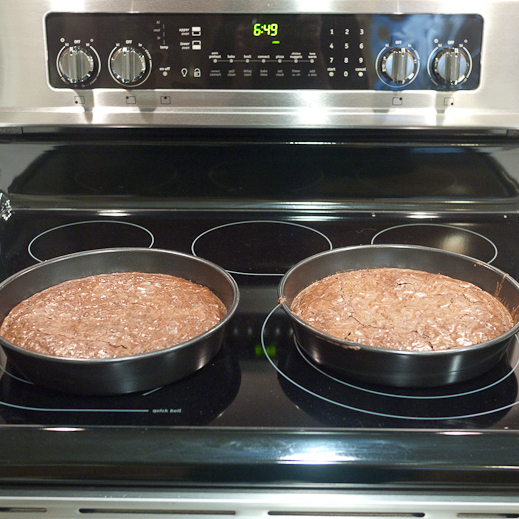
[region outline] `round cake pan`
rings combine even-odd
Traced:
[[[280,304],[290,318],[296,339],[300,347],[317,363],[347,376],[372,383],[402,387],[428,387],[444,385],[466,381],[488,371],[502,359],[519,329],[519,283],[508,275],[490,265],[466,256],[438,249],[417,246],[395,245],[364,245],[331,250],[305,259],[290,269],[281,280],[279,287]],[[446,350],[423,352],[395,350],[358,344],[336,338],[309,325],[290,310],[291,304],[298,293],[313,282],[339,272],[384,267],[411,269],[444,275],[474,284],[499,299],[510,312],[515,324],[508,332],[493,340],[467,347]]]
[[[200,258],[175,251],[141,248],[114,248],[82,252],[60,257],[32,266],[13,275],[0,284],[0,323],[15,305],[36,293],[65,281],[94,275],[121,272],[137,272],[166,274],[181,277],[209,288],[220,298],[227,310],[225,317],[211,329],[188,341],[158,351],[130,356],[105,359],[84,359],[60,357],[32,352],[17,346],[1,337],[0,344],[9,360],[30,382],[55,390],[84,395],[109,395],[122,394],[158,388],[185,377],[206,365],[220,349],[223,341],[225,328],[235,312],[239,299],[238,287],[233,278],[219,266]]]

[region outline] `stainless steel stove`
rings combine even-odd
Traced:
[[[120,396],[78,396],[45,389],[28,381],[2,353],[0,357],[0,517],[191,517],[195,516],[294,517],[519,517],[519,344],[514,339],[506,355],[494,369],[463,383],[431,388],[399,388],[360,382],[318,365],[303,353],[278,302],[277,286],[288,268],[312,254],[349,245],[398,243],[430,246],[461,253],[491,264],[519,279],[519,101],[514,53],[519,10],[518,2],[336,1],[317,6],[291,1],[246,6],[220,1],[208,5],[191,2],[0,0],[0,275],[2,280],[26,267],[72,252],[111,247],[145,247],[175,250],[208,259],[226,269],[239,284],[240,304],[219,353],[199,371],[166,387]]]

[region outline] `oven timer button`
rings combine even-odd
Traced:
[[[91,83],[97,76],[98,68],[99,70],[97,55],[92,47],[86,48],[79,46],[67,46],[62,49],[58,55],[57,62],[58,71],[63,81],[71,85],[79,86]]]
[[[143,83],[148,77],[151,70],[151,60],[146,49],[127,46],[115,48],[110,55],[109,60],[109,69],[112,76],[115,80],[122,85],[129,86],[136,86]]]
[[[433,79],[437,83],[450,86],[455,86],[464,82],[470,74],[471,68],[471,59],[470,55],[465,49],[456,47],[442,49],[435,53],[432,58],[430,68]]]

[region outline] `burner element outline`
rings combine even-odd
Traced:
[[[336,401],[314,392],[295,381],[282,371],[271,358],[268,353],[264,338],[266,326],[270,318],[279,307],[275,307],[267,316],[261,328],[260,340],[263,351],[267,359],[274,369],[289,382],[310,395],[331,404],[353,411],[386,418],[398,419],[416,421],[440,421],[479,417],[507,410],[519,404],[519,400],[498,408],[464,415],[450,416],[417,416],[397,415],[367,410]],[[297,351],[301,354],[303,358],[310,366],[330,379],[341,383],[353,389],[386,397],[397,398],[424,399],[457,398],[488,389],[502,382],[515,372],[519,365],[519,357],[516,363],[507,374],[497,381],[484,387],[471,391],[455,394],[424,397],[400,395],[369,390],[337,379],[320,370],[305,357],[296,343]]]
[[[48,412],[69,412],[92,413],[108,413],[112,412],[117,413],[148,413],[150,409],[128,409],[106,408],[107,409],[99,408],[86,409],[78,408],[50,408],[27,406],[12,403],[0,400],[0,405],[13,408],[31,411]],[[34,385],[32,382],[16,376],[7,371],[4,366],[0,366],[0,370],[5,375],[22,382],[32,385]]]
[[[440,224],[432,223],[412,223],[410,224],[403,224],[389,227],[376,233],[371,240],[371,245],[375,244],[376,239],[381,235],[392,230],[401,228],[410,227],[430,226],[447,228],[469,233],[473,235],[477,236],[481,238],[490,244],[494,251],[493,257],[489,260],[484,262],[490,264],[497,258],[498,250],[496,246],[490,239],[483,235],[474,231],[457,226],[453,225]]]
[[[150,236],[151,240],[148,248],[152,248],[154,244],[155,239],[153,234],[146,228],[140,225],[130,222],[121,221],[117,220],[88,220],[84,221],[73,222],[55,227],[47,230],[39,234],[34,238],[30,242],[28,246],[28,252],[31,257],[38,262],[46,261],[35,256],[32,251],[32,247],[35,242],[40,238],[45,235],[49,233],[60,229],[74,226],[78,225],[98,223],[120,224],[125,225],[131,226],[142,230],[146,232]]]
[[[324,238],[328,244],[330,249],[328,250],[333,250],[333,245],[330,239],[323,233],[311,227],[305,225],[292,222],[288,222],[272,220],[248,220],[244,221],[232,222],[214,227],[205,231],[195,238],[191,246],[192,255],[197,256],[195,249],[197,241],[204,236],[216,230],[224,228],[243,224],[264,223],[271,223],[276,224],[297,226],[314,232]],[[237,274],[251,276],[268,276],[283,277],[285,273],[268,273],[244,272],[225,269],[229,274]]]

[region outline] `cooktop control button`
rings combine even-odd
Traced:
[[[58,56],[57,63],[59,73],[64,82],[73,85],[85,84],[90,82],[96,77],[94,75],[97,65],[93,49],[88,49],[78,46],[67,47],[62,48]]]
[[[453,47],[439,50],[434,57],[432,61],[432,75],[435,80],[442,84],[455,86],[465,81],[469,77],[471,66],[471,58],[467,51],[462,48]]]
[[[112,52],[109,59],[109,68],[113,78],[119,83],[123,85],[133,86],[143,83],[148,77],[151,67],[151,62],[145,49],[127,46],[115,48]]]
[[[398,85],[405,85],[411,82],[417,75],[419,64],[418,58],[415,52],[411,49],[398,47],[386,50],[382,55],[380,61],[380,71],[384,79],[391,84]]]

